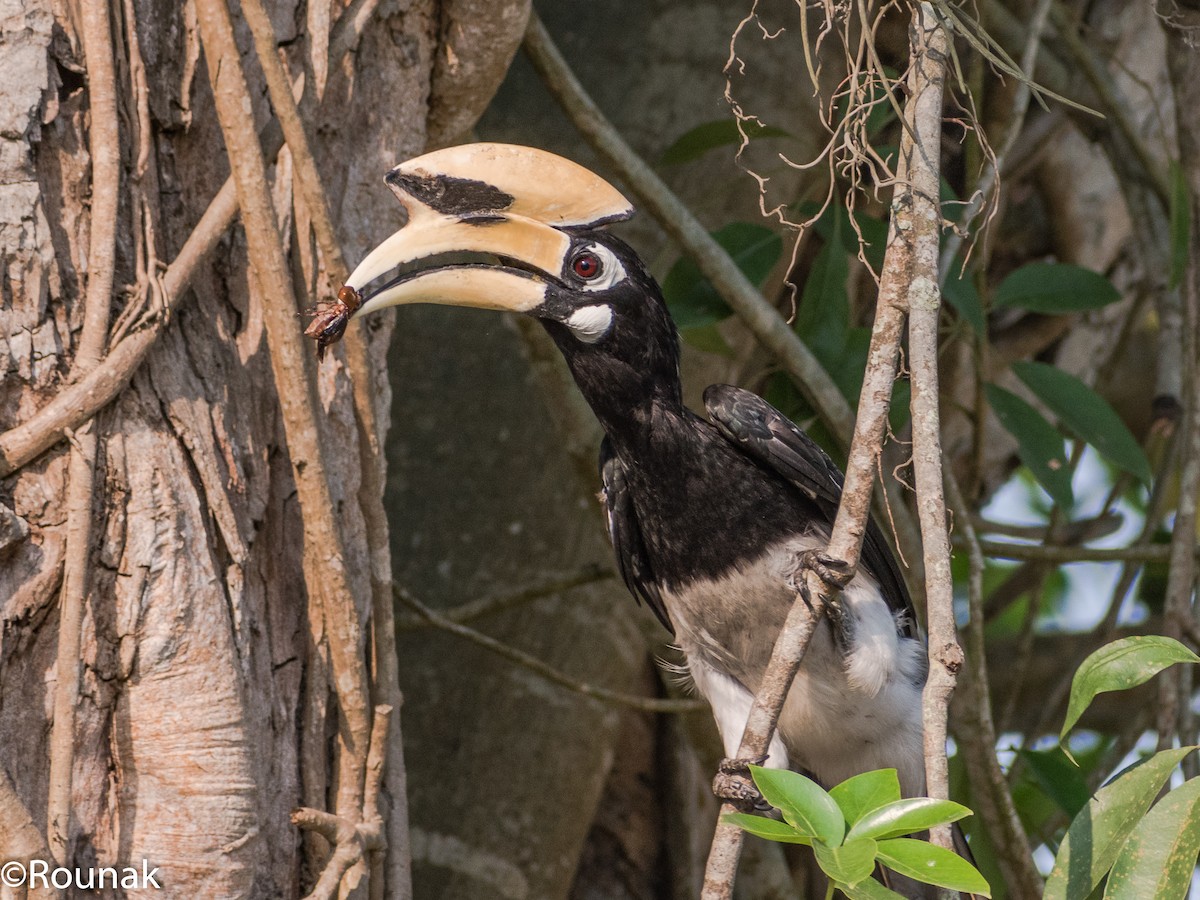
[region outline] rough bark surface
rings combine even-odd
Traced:
[[[336,782],[329,751],[336,706],[327,681],[322,622],[310,622],[301,564],[302,528],[265,342],[260,299],[246,269],[245,236],[238,224],[224,236],[126,390],[92,423],[99,437],[82,654],[83,680],[76,721],[69,859],[77,865],[157,865],[168,896],[259,897],[301,895],[320,858],[301,859],[302,842],[287,813],[300,803],[329,809]],[[3,0],[0,11],[0,431],[25,421],[66,383],[79,338],[89,269],[90,107],[77,19],[64,4]],[[139,150],[130,137],[137,114],[128,80],[127,15],[134,18],[148,86],[150,196],[158,221],[157,258],[171,261],[229,172],[190,4],[136,0],[113,8],[123,159],[113,317],[131,303],[138,262],[129,184]],[[0,764],[35,824],[46,822],[48,721],[56,688],[57,600],[62,575],[69,444],[62,442],[0,483]],[[399,159],[421,151],[436,35],[434,3],[381,4],[356,54],[322,71],[323,103],[310,127],[347,254],[356,259],[397,221],[380,176]],[[319,375],[323,411],[339,454],[330,486],[345,541],[347,574],[357,597],[369,597],[363,521],[356,498],[360,482],[358,439],[344,365],[328,362]],[[322,287],[303,214],[294,212],[287,151],[272,170],[274,204],[303,285]],[[295,77],[328,36],[314,5],[281,0],[270,11]],[[260,130],[271,113],[247,32],[238,18],[238,38],[253,97],[244,127]],[[372,351],[380,371],[391,327],[382,317],[372,327]],[[385,424],[388,395],[386,381],[371,388]],[[324,10],[336,20],[341,2]]]

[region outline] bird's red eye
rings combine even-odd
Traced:
[[[582,279],[589,280],[596,278],[601,272],[601,262],[598,256],[590,252],[582,252],[573,259],[572,268],[575,274]]]

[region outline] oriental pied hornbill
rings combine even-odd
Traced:
[[[565,358],[576,382],[607,434],[599,457],[609,530],[621,574],[631,593],[648,604],[685,653],[690,676],[711,705],[729,758],[735,756],[753,696],[796,592],[793,580],[802,553],[826,546],[841,492],[842,473],[812,440],[760,397],[729,385],[713,385],[704,395],[707,420],[682,405],[677,334],[658,287],[630,247],[603,227],[633,215],[631,204],[598,175],[548,152],[506,145],[476,144],[437,151],[397,166],[385,179],[408,213],[408,222],[361,261],[334,305],[320,313],[308,329],[321,348],[340,337],[348,318],[388,306],[421,302],[517,311],[538,318]],[[877,525],[869,524],[857,574],[844,590],[835,624],[821,623],[788,696],[766,764],[806,771],[828,787],[865,770],[895,766],[907,797],[924,793],[920,695],[926,674],[925,654],[901,572]],[[445,263],[451,251],[493,254],[501,261]],[[395,276],[394,269],[422,261],[422,266]]]

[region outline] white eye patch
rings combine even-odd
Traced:
[[[593,292],[606,290],[625,279],[627,274],[622,264],[611,250],[600,244],[594,243],[587,246],[584,250],[591,253],[599,260],[601,267],[600,273],[594,279],[586,280],[582,286],[582,291]]]
[[[612,325],[613,311],[607,303],[578,308],[566,319],[565,323],[579,341],[586,343],[595,343],[609,331]]]

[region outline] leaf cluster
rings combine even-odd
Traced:
[[[901,897],[870,877],[878,865],[917,881],[990,897],[989,885],[971,863],[954,853],[922,840],[905,837],[970,816],[970,810],[954,802],[923,797],[902,799],[896,769],[877,770],[856,775],[828,791],[800,773],[750,766],[752,778],[765,799],[781,812],[782,820],[739,813],[726,815],[725,819],[752,834],[769,840],[811,846],[818,864],[836,888],[852,900]]]

